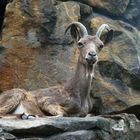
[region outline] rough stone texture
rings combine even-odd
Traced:
[[[78,21],[80,18],[80,8],[79,4],[78,4],[74,2],[63,2],[63,3],[56,6],[57,12],[57,21],[55,25],[55,30],[54,28],[53,32],[50,37],[50,41],[54,43],[58,43],[62,44],[63,43],[67,44],[67,43],[72,41],[73,40],[68,41],[70,40],[66,40],[68,39],[64,37],[66,27],[72,22],[74,21]]]
[[[0,119],[0,124],[1,130],[0,135],[4,138],[11,139],[11,140],[16,138],[14,137],[18,137],[18,139],[27,140],[35,139],[38,140],[71,140],[69,139],[78,140],[91,140],[95,139],[104,140],[117,140],[121,138],[121,140],[139,140],[140,136],[140,121],[138,121],[134,115],[121,114],[119,115],[113,116],[109,116],[99,117],[101,116],[93,117],[79,118],[75,117],[71,118],[64,117],[54,117],[40,118],[33,120],[26,120],[4,119]]]
[[[139,29],[140,29],[140,17],[139,19],[140,15],[140,1],[138,0],[131,0],[129,3],[129,4],[126,10],[123,15],[123,17],[125,20]]]
[[[77,21],[82,18],[86,19],[86,17],[92,13],[92,9],[88,6],[83,4],[79,4],[74,2],[65,2],[63,3],[50,0],[44,1],[35,0],[29,1],[22,1],[16,0],[8,6],[6,14],[5,22],[4,35],[3,40],[1,44],[0,51],[0,57],[2,61],[0,63],[0,91],[18,87],[19,88],[24,88],[28,90],[32,90],[40,88],[46,87],[60,83],[60,84],[71,77],[73,73],[73,69],[75,65],[76,59],[77,57],[75,53],[76,52],[75,48],[70,48],[66,45],[46,45],[50,43],[50,42],[54,44],[69,44],[72,40],[69,35],[70,34],[64,35],[65,27],[73,21]],[[80,12],[82,15],[81,17]]]
[[[109,13],[111,15],[119,15],[123,14],[126,10],[129,3],[129,0],[76,0],[84,3],[85,3],[92,7],[102,10],[105,12]]]
[[[53,7],[56,9],[56,19],[57,19],[55,23],[54,29],[52,28],[53,30],[51,34],[50,34],[48,38],[50,43],[55,44],[69,44],[73,41],[72,40],[67,34],[65,36],[65,30],[70,23],[74,21],[77,21],[82,20],[83,15],[86,18],[85,16],[90,16],[88,15],[92,14],[92,11],[90,7],[86,5],[77,3],[78,2],[71,1],[69,2],[64,2],[59,4]],[[46,27],[45,25],[44,29]],[[45,7],[44,8],[45,10]],[[51,23],[52,25],[52,22]]]
[[[140,114],[138,112],[137,108],[139,108],[140,109],[140,75],[140,59],[139,61],[140,55],[140,45],[139,36],[137,30],[133,27],[121,21],[114,21],[104,17],[102,17],[96,16],[98,17],[94,17],[91,21],[91,28],[93,32],[94,33],[99,26],[104,23],[107,23],[113,28],[114,32],[114,38],[111,44],[108,44],[101,53],[99,59],[97,71],[99,71],[99,74],[97,74],[96,79],[93,84],[93,90],[92,92],[95,99],[100,103],[96,104],[96,105],[99,109],[98,104],[100,107],[99,111],[95,110],[100,114],[105,113],[119,112],[132,107],[131,111],[134,111],[137,116],[139,116]]]
[[[121,19],[122,20],[129,23],[130,24],[131,24],[139,29],[140,29],[140,17],[139,19],[140,13],[140,1],[138,0],[75,0],[83,3],[84,3],[94,8],[92,9],[98,13],[99,12],[100,14],[111,16],[113,18]],[[63,1],[70,1],[68,0],[60,0]]]
[[[8,7],[6,15],[6,19],[4,31],[4,37],[2,42],[2,46],[0,48],[0,59],[1,57],[0,66],[0,91],[2,91],[13,88],[18,87],[24,88],[30,90],[46,87],[66,80],[66,77],[71,77],[71,72],[73,68],[73,64],[76,61],[71,58],[75,55],[71,47],[67,52],[67,46],[58,46],[46,45],[48,42],[49,41],[45,40],[45,45],[43,45],[38,40],[43,37],[41,36],[38,37],[38,33],[40,36],[40,29],[43,24],[47,19],[44,18],[40,20],[41,11],[40,13],[40,3],[42,7],[46,1],[41,1],[42,5],[38,0],[30,1],[22,1],[22,3],[17,0]],[[48,16],[54,18],[53,11],[50,6],[50,14],[47,10]],[[51,26],[49,22],[46,26],[49,28]],[[70,3],[70,6],[73,6],[73,4]],[[52,31],[48,31],[49,34]],[[50,21],[52,25],[52,21],[50,20]],[[46,35],[47,38],[47,32]],[[63,71],[62,69],[63,66]]]

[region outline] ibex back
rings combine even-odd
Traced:
[[[37,114],[43,115],[62,116],[85,116],[89,113],[90,113],[93,107],[93,104],[92,99],[90,96],[91,84],[92,80],[94,77],[94,70],[95,66],[98,61],[98,55],[99,53],[107,42],[111,41],[113,34],[113,32],[107,24],[105,24],[101,25],[97,32],[95,36],[88,35],[88,34],[87,30],[85,26],[79,22],[73,22],[73,23],[69,25],[66,31],[70,30],[71,35],[76,45],[79,50],[79,56],[77,64],[76,71],[74,77],[63,86],[57,86],[44,89],[40,89],[35,91],[28,92],[24,90],[19,89],[15,89],[7,91],[1,94],[0,99],[0,113],[3,114],[11,113],[14,114],[18,114],[27,113],[36,115]],[[102,32],[105,31],[106,29],[106,35],[105,33],[103,38],[102,36]]]

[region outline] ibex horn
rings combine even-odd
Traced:
[[[105,30],[110,31],[112,29],[108,26],[110,25],[104,24],[102,24],[99,28],[96,33],[96,36],[100,38],[102,34],[103,31]]]

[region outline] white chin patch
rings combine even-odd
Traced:
[[[87,79],[88,77],[95,78],[94,72],[87,72],[86,75]]]
[[[86,71],[86,77],[94,78],[95,77],[94,72],[95,65],[94,65],[91,67],[87,66]]]
[[[91,78],[95,78],[95,77],[94,73],[90,73]]]

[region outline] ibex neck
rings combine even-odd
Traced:
[[[72,96],[79,97],[82,105],[83,104],[84,104],[85,101],[87,97],[90,93],[92,79],[94,75],[94,68],[92,67],[87,66],[89,65],[85,65],[83,64],[78,61],[78,62],[75,75],[73,78],[65,87],[68,92],[72,94]]]

